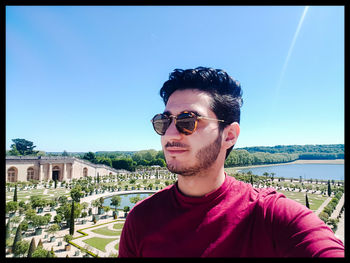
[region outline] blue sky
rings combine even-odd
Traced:
[[[244,104],[241,110],[241,132],[236,147],[302,144],[323,144],[344,143],[344,7],[336,6],[168,6],[6,6],[6,149],[10,149],[13,138],[24,138],[33,142],[36,150],[77,152],[98,151],[129,151],[149,149],[161,150],[160,137],[154,132],[150,120],[156,113],[163,112],[164,106],[158,91],[174,68],[186,69],[204,66],[223,69],[242,84]]]

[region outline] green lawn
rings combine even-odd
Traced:
[[[123,228],[124,224],[125,223],[116,223],[113,225],[113,229],[120,230]]]
[[[109,229],[108,229],[107,225],[106,227],[100,228],[93,230],[92,231],[92,232],[103,235],[108,236],[119,236],[121,234],[121,230],[119,231],[113,231]]]
[[[308,201],[309,199],[310,208],[312,211],[316,211],[320,206],[327,198],[326,196],[322,196],[322,195],[308,193]],[[305,205],[305,197],[306,193],[304,192],[292,192],[279,190],[277,191],[283,193],[286,197],[296,201],[300,203],[301,204]]]
[[[88,239],[82,241],[89,245],[96,248],[97,249],[101,251],[106,252],[105,247],[107,244],[115,240],[115,238],[104,238],[95,237]]]

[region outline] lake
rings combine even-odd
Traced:
[[[294,178],[299,179],[301,175],[303,179],[337,180],[344,180],[344,164],[288,164],[286,165],[279,165],[242,169],[240,171],[245,173],[249,171],[256,175],[263,175],[265,172],[270,173],[275,173],[274,177]]]
[[[129,206],[131,210],[131,208],[136,204],[131,203],[129,199],[131,198],[129,197],[137,197],[135,196],[140,195],[141,198],[147,197],[151,194],[146,194],[142,193],[144,194],[129,194],[119,195],[121,198],[121,204],[116,208],[118,209],[122,209],[126,206]],[[113,210],[114,208],[115,207],[111,205],[111,197],[109,197],[104,199],[104,203],[103,206],[110,206]]]

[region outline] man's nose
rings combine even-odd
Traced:
[[[175,123],[175,120],[171,120],[173,121],[170,124],[170,125],[166,131],[165,136],[167,136],[173,138],[177,138],[181,137],[181,133],[177,130]]]

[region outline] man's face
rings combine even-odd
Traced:
[[[182,134],[177,130],[173,120],[165,134],[161,137],[161,141],[168,169],[174,173],[186,176],[194,175],[212,166],[216,161],[219,154],[222,150],[226,151],[226,149],[222,149],[222,137],[219,131],[219,125],[217,121],[210,121],[202,119],[198,121],[197,128],[193,134],[189,135]],[[165,108],[164,112],[168,112],[175,116],[184,111],[193,111],[198,113],[199,115],[216,119],[216,115],[211,111],[210,106],[212,99],[207,93],[192,89],[175,91],[170,97]]]

